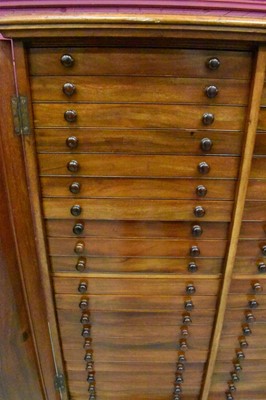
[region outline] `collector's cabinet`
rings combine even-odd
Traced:
[[[106,23],[99,27],[90,27],[90,36],[84,27],[73,37],[68,26],[46,33],[41,27],[36,32],[8,33],[15,40],[1,42],[1,142],[4,171],[18,259],[39,371],[46,399],[99,400],[251,400],[264,399],[266,388],[264,377],[266,362],[265,332],[266,284],[266,93],[265,78],[266,56],[262,33],[251,35],[248,29],[236,34],[230,27],[224,35],[202,24],[200,30],[183,34],[180,20],[169,30],[159,27],[138,27],[134,32],[126,31],[126,24],[112,28]]]

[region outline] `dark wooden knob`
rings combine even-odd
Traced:
[[[263,289],[260,283],[258,282],[253,282],[252,284],[251,282],[252,290],[257,293],[264,291],[263,290]]]
[[[62,89],[64,94],[70,97],[76,92],[76,86],[72,83],[68,82],[64,84]]]
[[[244,349],[248,348],[248,343],[245,338],[246,337],[240,337],[239,339],[239,343],[240,347]]]
[[[93,357],[91,352],[87,352],[84,357],[84,360],[86,361],[90,361],[94,358]]]
[[[76,269],[77,271],[82,272],[85,270],[86,266],[86,258],[80,257],[78,260],[78,261],[76,265]]]
[[[234,400],[234,398],[230,392],[225,392],[226,400]]]
[[[83,313],[81,317],[80,322],[82,324],[89,324],[90,320],[89,314],[85,313]]]
[[[261,247],[262,255],[265,256],[266,256],[266,245],[264,245]]]
[[[214,114],[210,113],[204,113],[202,116],[202,121],[204,125],[208,126],[212,124],[213,124],[215,117],[214,119]]]
[[[210,70],[217,70],[220,66],[220,60],[216,57],[212,57],[214,58],[210,58],[207,62],[207,65]]]
[[[194,262],[190,262],[188,266],[188,271],[192,273],[196,272],[198,269],[198,267],[196,263]]]
[[[187,314],[183,314],[183,324],[189,325],[193,322],[192,321],[191,317],[189,313],[185,313]]]
[[[86,337],[84,343],[83,348],[87,350],[90,349],[91,349],[91,345],[92,341],[90,337]]]
[[[210,170],[210,167],[207,162],[203,161],[205,162],[200,162],[198,165],[198,170],[201,174],[205,175],[203,174],[208,174]]]
[[[61,61],[62,65],[66,67],[72,67],[74,64],[74,58],[69,54],[64,54],[63,56],[62,54]]]
[[[181,338],[179,341],[179,349],[183,350],[187,350],[188,349],[188,345],[186,340],[185,338]]]
[[[182,362],[180,363],[186,362],[186,360],[185,353],[182,351],[181,350],[178,354],[178,362]]]
[[[253,333],[252,332],[248,324],[244,324],[242,327],[242,331],[245,336],[249,336]]]
[[[263,262],[259,262],[257,266],[258,268],[258,272],[261,273],[265,273],[266,271],[266,264]]]
[[[196,192],[197,196],[201,197],[205,197],[207,193],[207,188],[203,185],[198,185],[196,189]]]
[[[233,382],[239,382],[240,380],[240,379],[236,372],[231,372],[230,375],[231,373],[231,378]]]
[[[87,310],[88,308],[88,300],[86,299],[82,299],[79,304],[79,307],[83,310]]]
[[[205,93],[208,98],[215,98],[218,94],[219,90],[218,89],[215,85],[210,85],[205,88]]]
[[[194,294],[196,293],[196,289],[194,285],[192,284],[188,284],[186,288],[186,293],[190,295],[190,294]]]
[[[242,368],[241,364],[237,363],[234,363],[234,368],[236,372],[239,372],[243,369]]]
[[[80,254],[84,252],[85,246],[83,242],[77,242],[75,246],[74,251],[76,254]]]
[[[79,216],[81,214],[82,210],[81,206],[79,205],[75,205],[71,207],[70,211],[73,216]]]
[[[255,320],[256,320],[254,315],[249,311],[248,310],[245,314],[245,318],[246,322],[251,323],[255,322]]]
[[[236,356],[238,360],[242,360],[245,359],[245,355],[241,349],[237,349],[236,352]]]
[[[89,361],[86,365],[86,369],[90,372],[93,372],[94,370],[94,363],[92,360],[90,363]]]
[[[203,231],[201,226],[199,225],[194,225],[192,228],[192,236],[195,237],[200,237],[202,235]]]
[[[79,141],[77,137],[75,136],[69,136],[66,140],[66,144],[68,148],[73,149],[77,148]]]
[[[174,394],[180,394],[182,391],[181,385],[179,384],[177,384],[175,385]]]
[[[84,293],[86,293],[88,288],[87,282],[84,281],[80,283],[78,287],[78,291],[83,294]]]
[[[64,114],[64,118],[66,121],[71,123],[76,122],[77,118],[77,112],[74,110],[66,110]]]
[[[194,215],[199,218],[204,217],[205,213],[205,209],[201,206],[196,206],[194,209]]]
[[[255,299],[251,299],[250,301],[249,299],[248,305],[251,309],[255,309],[259,307],[259,304],[257,300]]]
[[[82,223],[78,223],[74,225],[73,229],[73,233],[77,235],[79,235],[83,233],[84,229],[84,225]]]
[[[90,332],[90,328],[88,327],[84,327],[82,331],[82,336],[85,338],[89,338],[91,333]]]
[[[73,160],[72,160],[68,162],[67,167],[68,171],[73,172],[78,172],[78,171],[80,167],[79,163],[77,162],[79,161]]]
[[[194,309],[194,305],[192,301],[193,300],[185,300],[184,307],[186,311],[192,311]]]
[[[179,384],[184,382],[182,374],[178,373],[177,375],[176,373],[176,377],[175,381],[178,385]]]
[[[190,256],[193,257],[198,257],[200,254],[200,248],[199,250],[198,246],[192,246],[190,249]]]
[[[69,187],[70,192],[74,194],[78,194],[80,191],[81,187],[80,183],[76,182],[73,182]]]
[[[185,370],[185,365],[182,363],[177,363],[176,367],[177,371],[182,372]]]

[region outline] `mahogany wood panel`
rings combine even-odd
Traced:
[[[78,152],[99,153],[122,153],[145,154],[181,154],[183,153],[192,155],[205,154],[201,148],[201,140],[206,137],[213,141],[213,145],[211,149],[208,153],[213,154],[240,154],[243,136],[243,132],[239,131],[225,131],[201,130],[195,129],[191,130],[169,129],[130,129],[90,128],[88,129],[84,128],[69,127],[60,129],[56,128],[45,129],[45,128],[35,129],[37,150],[40,152],[63,152],[74,153]],[[73,150],[69,149],[66,144],[66,139],[70,136],[76,136],[79,141],[77,148]]]
[[[50,103],[33,103],[34,120],[35,126],[39,128],[44,127],[48,128],[55,127],[82,127],[103,128],[107,127],[114,128],[171,128],[194,129],[203,129],[232,130],[242,130],[244,127],[246,108],[237,106],[222,106],[168,105],[162,104],[158,105],[150,104],[137,105],[115,104],[92,104],[70,103],[66,104]],[[67,122],[64,118],[64,113],[68,110],[75,110],[77,113],[77,122]],[[204,126],[202,119],[203,113],[210,113],[214,114],[214,122],[210,125]]]
[[[208,78],[225,78],[248,79],[251,71],[251,53],[247,52],[235,51],[171,49],[145,48],[92,48],[33,48],[29,49],[29,53],[30,75],[106,75],[169,76],[195,77]],[[61,64],[60,59],[63,54],[71,54],[75,60],[74,64],[72,68],[66,68]],[[221,67],[215,71],[211,71],[206,65],[209,59],[214,57],[218,57],[221,63]]]
[[[188,266],[191,261],[196,262],[198,268],[198,272],[195,272],[195,275],[202,274],[212,275],[219,274],[222,270],[223,262],[223,258],[197,258],[197,260],[190,258],[166,258],[126,257],[86,257],[85,273],[106,273],[110,272],[121,273],[134,273],[138,272],[145,273],[167,273],[184,274],[188,273]],[[78,260],[78,256],[67,256],[63,257],[59,256],[54,256],[50,258],[52,272],[76,272],[76,265]],[[243,269],[243,274],[252,263],[247,262],[242,269]],[[257,267],[253,267],[254,271]]]
[[[158,393],[157,390],[154,391],[150,389],[147,393],[143,392],[140,394],[135,393],[134,391],[114,392],[106,391],[108,392],[100,392],[99,394],[101,395],[101,399],[106,400],[150,400],[150,399],[152,395],[153,400],[172,400],[173,396],[172,392],[169,395],[169,389],[167,393],[163,394]],[[186,394],[186,400],[198,400],[199,393],[192,394],[190,393]],[[72,399],[75,400],[83,400],[84,398],[85,397],[81,394],[77,393],[72,393]],[[264,399],[262,396],[259,400]],[[249,400],[250,398],[249,399],[245,399],[245,400]]]
[[[255,400],[264,400],[265,396],[265,391],[259,392],[257,392],[253,390],[249,390],[249,388],[242,389],[238,388],[238,396],[240,396],[241,400],[250,400],[251,398]],[[225,383],[223,389],[219,389],[219,392],[215,391],[211,389],[210,395],[209,396],[209,400],[224,400],[225,393],[224,395],[224,393],[227,388],[226,384]],[[77,398],[75,398],[75,400],[80,400]]]
[[[67,155],[63,154],[39,154],[40,175],[45,175],[92,176],[129,177],[166,177],[207,178],[235,178],[238,171],[239,161],[239,157],[197,156],[174,156],[166,155],[162,156],[156,155],[114,155],[110,154],[106,155],[84,154]],[[71,160],[75,160],[79,163],[79,168],[77,172],[71,173],[68,169],[68,164]],[[199,171],[198,167],[201,162],[207,162],[210,169],[208,173],[204,174]]]
[[[232,210],[233,205],[231,201],[204,201],[205,216],[201,218],[195,218],[194,213],[194,208],[200,205],[201,201],[181,200],[158,200],[118,199],[79,199],[78,202],[71,199],[60,199],[46,198],[43,200],[44,218],[61,219],[65,219],[71,217],[70,208],[77,203],[82,207],[81,218],[97,220],[127,220],[166,221],[190,221],[192,220],[197,221],[230,222]],[[265,203],[259,202],[248,204],[251,207],[246,209],[246,219],[264,219],[261,209],[265,210]]]
[[[242,80],[231,80],[213,79],[211,76],[207,79],[191,78],[176,78],[166,77],[162,78],[154,77],[131,77],[103,76],[99,77],[95,76],[69,76],[34,77],[31,78],[32,98],[34,102],[52,101],[59,102],[121,103],[185,103],[214,104],[247,105],[249,87],[248,81]],[[218,95],[211,99],[206,95],[205,88],[211,85],[217,87],[218,91]],[[75,86],[75,91],[72,96],[68,96],[62,91],[63,87],[65,83],[70,83]]]

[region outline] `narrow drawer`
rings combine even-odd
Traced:
[[[245,204],[244,212],[243,217],[243,221],[260,221],[265,222],[266,216],[266,202],[262,201],[246,201]]]
[[[250,178],[253,179],[266,179],[266,157],[260,156],[254,156],[252,160],[252,164]]]
[[[238,243],[237,253],[237,257],[264,257],[264,248],[266,249],[266,236],[265,239],[259,240],[247,240],[241,239]]]
[[[252,327],[251,328],[253,333],[251,336],[244,338],[247,342],[249,347],[253,349],[258,349],[256,348],[263,349],[265,346],[265,336],[263,335],[258,335],[258,333],[256,328],[255,326],[254,333]],[[239,335],[235,337],[227,336],[221,338],[220,345],[221,348],[225,348],[234,349],[239,347],[240,346],[239,341],[239,337],[243,338],[243,335],[240,334],[241,330],[240,329],[239,334]],[[258,376],[260,375],[257,370],[254,374]],[[265,324],[263,328],[264,330],[265,328]],[[246,368],[244,368],[244,369],[246,373]],[[242,377],[242,373],[241,371],[241,375]],[[251,375],[253,375],[252,372]]]
[[[244,350],[245,358],[245,362],[249,363],[250,361],[254,361],[256,360],[259,364],[261,363],[265,363],[266,359],[266,354],[265,347],[258,349],[248,348]],[[234,360],[236,356],[236,352],[239,348],[238,349],[234,349],[220,348],[218,352],[217,361],[226,361],[226,362]],[[264,381],[262,385],[265,385]]]
[[[266,133],[264,132],[257,132],[256,137],[254,152],[254,155],[266,155]]]
[[[248,183],[247,197],[245,198],[248,200],[256,200],[254,201],[261,200],[266,201],[266,180],[257,179],[259,180],[251,179],[253,180],[250,179]]]
[[[261,294],[266,294],[266,275],[260,275],[262,276],[252,279],[232,279],[229,291],[229,293],[236,293],[253,294],[257,296]]]
[[[240,238],[257,239],[266,239],[266,222],[243,222],[241,226],[240,237]]]
[[[235,261],[234,269],[234,273],[237,274],[256,274],[260,276],[262,273],[262,275],[266,272],[266,268],[265,266],[266,262],[266,258],[262,257],[253,257],[245,258],[237,257]]]
[[[250,75],[252,65],[251,52],[231,51],[184,49],[135,48],[99,48],[95,47],[85,48],[71,48],[31,48],[28,53],[29,57],[30,75],[108,75],[167,76],[187,77],[248,79]],[[63,54],[68,54],[72,56],[74,60],[73,66],[67,68],[62,65],[61,58]],[[208,63],[211,58],[218,58],[220,62],[219,68],[215,70],[208,69]]]
[[[228,298],[228,302],[227,305],[228,309],[240,309],[238,310],[245,309],[249,309],[250,307],[250,302],[254,300],[256,300],[258,309],[265,309],[266,307],[266,295],[264,294],[257,295],[253,294],[230,294]],[[241,315],[241,310],[240,313]]]

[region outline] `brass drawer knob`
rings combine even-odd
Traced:
[[[173,398],[173,400],[181,400],[181,399],[180,395],[176,394],[175,394]]]
[[[244,348],[248,348],[248,342],[247,342],[245,337],[244,336],[239,338],[239,343],[240,347],[246,349]]]
[[[205,209],[201,206],[196,206],[194,209],[194,215],[199,218],[204,217],[205,213]]]
[[[64,118],[66,121],[71,123],[76,122],[77,118],[77,112],[74,110],[67,110],[64,114]]]
[[[179,349],[183,350],[187,350],[188,349],[188,345],[186,339],[182,338],[179,340]]]
[[[190,249],[190,256],[192,257],[196,257],[200,256],[200,248],[199,250],[198,246],[192,246]]]
[[[208,151],[210,151],[212,147],[213,143],[211,139],[207,138],[203,138],[201,141],[201,150],[205,152]]]
[[[244,324],[242,327],[242,331],[245,336],[249,336],[253,333],[252,332],[248,324]]]
[[[91,332],[89,327],[84,327],[82,331],[82,334],[81,335],[85,338],[89,338],[91,333]]]
[[[205,197],[207,193],[207,188],[203,185],[198,185],[196,189],[196,192],[197,196],[201,197]]]
[[[209,126],[209,125],[213,124],[215,117],[214,119],[214,114],[210,113],[204,113],[202,116],[202,121],[205,126]]]
[[[84,225],[82,223],[78,223],[74,225],[73,229],[73,233],[77,235],[79,235],[83,233],[84,229]]]
[[[187,313],[183,315],[183,324],[189,325],[193,322],[192,321],[191,317],[189,313]]]
[[[73,182],[69,187],[70,192],[74,194],[78,194],[80,191],[81,187],[80,183],[76,182]]]
[[[95,378],[93,373],[89,373],[87,379],[87,380],[90,384],[90,382],[95,382]]]
[[[245,359],[245,355],[242,350],[236,350],[236,356],[238,360],[241,360]]]
[[[210,85],[205,88],[205,93],[208,98],[215,98],[218,94],[219,90],[218,89],[215,85]]]
[[[182,363],[177,363],[176,367],[177,371],[182,372],[185,370],[185,365]]]
[[[248,305],[251,309],[255,309],[259,307],[259,304],[257,300],[255,299],[251,299],[250,301],[249,299]]]
[[[186,362],[186,360],[185,353],[183,351],[179,351],[181,352],[178,352],[178,362],[182,362],[180,363]]]
[[[81,317],[80,322],[82,324],[89,324],[90,320],[89,314],[85,313],[83,313]]]
[[[92,361],[93,357],[91,352],[87,352],[84,357],[84,360],[87,361],[87,362]]]
[[[72,67],[74,64],[74,58],[69,54],[64,54],[63,56],[62,54],[61,61],[62,65],[66,67]]]
[[[190,262],[188,266],[188,271],[192,273],[196,272],[198,269],[198,267],[196,263],[194,262]]]
[[[82,294],[87,292],[88,286],[87,282],[81,282],[78,287],[78,288],[79,293],[83,293]]]
[[[71,207],[70,211],[73,216],[79,216],[81,214],[82,210],[81,206],[79,205],[75,205]]]
[[[92,341],[90,337],[91,336],[87,337],[86,336],[83,347],[85,350],[91,349],[91,343]]]
[[[225,396],[226,400],[234,400],[234,398],[230,392],[225,392],[226,398]]]
[[[178,385],[175,385],[174,394],[180,394],[182,391],[181,385],[180,384],[176,384]]]
[[[80,254],[84,252],[85,246],[83,242],[80,242],[76,243],[74,250],[75,253]]]
[[[209,173],[210,169],[210,167],[207,162],[200,162],[198,165],[198,169],[199,173],[203,174],[204,175]]]
[[[202,235],[203,231],[201,226],[199,225],[194,225],[192,228],[192,236],[195,237],[200,237]]]
[[[77,147],[79,143],[79,141],[77,137],[75,136],[69,136],[66,140],[66,144],[68,148],[73,149],[77,148]]]
[[[64,84],[62,89],[64,94],[70,97],[76,92],[76,86],[72,83],[68,82]]]
[[[263,262],[259,262],[257,266],[258,268],[258,272],[261,273],[265,273],[266,271],[266,264]]]
[[[192,284],[188,284],[186,288],[186,293],[190,295],[190,294],[194,294],[196,293],[196,289],[194,285]]]
[[[214,58],[210,58],[207,62],[207,65],[210,70],[217,70],[220,66],[220,60],[216,57],[212,57]]]
[[[240,379],[236,372],[231,372],[231,378],[233,382],[239,382],[240,380]]]
[[[80,257],[82,258],[79,258],[77,263],[76,266],[76,270],[80,272],[83,272],[85,270],[86,266],[86,258]]]
[[[194,305],[192,301],[193,300],[185,300],[184,307],[186,311],[192,311],[194,309]]]
[[[250,312],[248,310],[245,314],[245,318],[246,322],[251,323],[255,322],[256,318],[255,320],[255,316]]]
[[[96,400],[96,396],[91,394],[89,397],[89,400]]]
[[[78,171],[80,167],[79,163],[77,162],[79,161],[73,160],[72,160],[68,162],[67,167],[68,171],[73,172],[78,172]]]
[[[86,369],[91,372],[95,371],[94,370],[94,364],[92,360],[90,363],[89,361],[86,365]]]
[[[252,286],[252,290],[257,293],[262,292],[263,290],[263,289],[260,283],[259,282],[255,282],[251,284]]]
[[[176,373],[176,377],[175,382],[178,384],[185,382],[184,381],[182,374],[178,373],[177,375]]]
[[[265,256],[266,256],[266,245],[264,245],[261,247],[262,255]]]
[[[235,363],[234,366],[234,368],[236,372],[240,372],[242,369],[242,368],[241,364],[237,363]]]
[[[79,304],[79,307],[83,310],[87,310],[88,308],[88,300],[86,299],[82,299]]]

